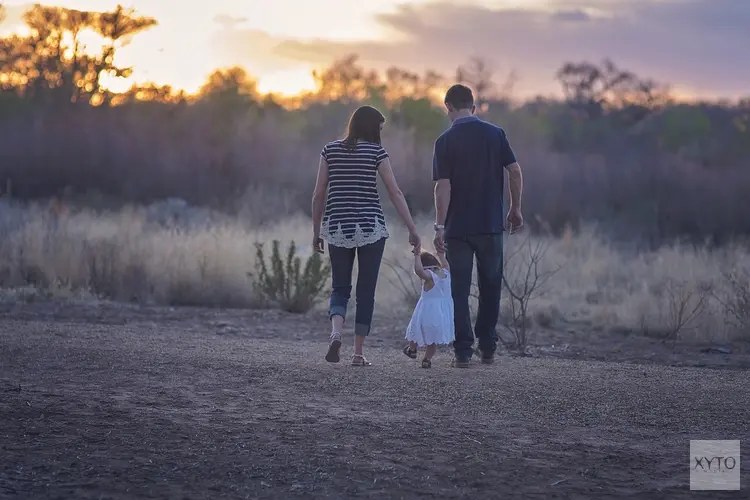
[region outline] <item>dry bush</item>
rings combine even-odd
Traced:
[[[505,324],[506,328],[512,335],[512,339],[508,340],[500,336],[500,340],[506,348],[521,355],[527,355],[528,339],[528,333],[531,322],[529,315],[529,306],[532,300],[543,295],[548,292],[547,286],[556,273],[560,271],[562,267],[545,268],[543,261],[549,249],[549,242],[545,239],[532,240],[531,236],[527,235],[523,242],[518,245],[515,249],[505,253],[503,283],[507,298],[507,315]]]
[[[713,296],[722,306],[726,316],[727,323],[732,327],[739,330],[740,334],[746,337],[750,336],[750,272],[743,269],[732,271],[723,271],[722,275],[725,287],[723,292],[714,292]]]
[[[662,328],[655,330],[651,330],[645,319],[642,328],[644,334],[661,338],[667,340],[675,341],[686,332],[695,328],[708,307],[712,292],[712,287],[710,283],[692,283],[682,279],[667,278],[652,290],[654,295],[664,299],[665,307],[659,309],[662,319],[661,324]]]
[[[381,274],[400,299],[401,307],[403,309],[413,310],[420,298],[422,285],[420,280],[415,274],[413,270],[413,258],[409,259],[383,258],[383,264],[387,269],[384,274],[381,270]]]
[[[21,296],[32,288],[40,292],[29,295],[36,300],[51,296],[96,297],[153,304],[229,307],[261,307],[263,303],[245,272],[255,268],[254,244],[274,241],[308,241],[311,221],[303,216],[285,218],[274,224],[251,228],[241,219],[213,219],[209,225],[200,214],[187,215],[201,222],[167,225],[151,220],[146,209],[134,208],[104,213],[71,210],[54,215],[47,206],[22,207],[9,205],[0,210],[0,285],[6,297]],[[672,246],[649,252],[639,252],[613,244],[593,230],[585,228],[558,238],[508,240],[507,257],[522,247],[514,259],[528,262],[529,249],[544,248],[544,259],[537,264],[540,275],[557,269],[527,304],[527,314],[537,318],[553,310],[568,329],[624,330],[635,333],[676,331],[681,340],[724,342],[743,332],[740,327],[748,309],[747,279],[731,263],[750,261],[750,256],[743,246],[728,247],[723,252],[688,246]],[[412,260],[406,230],[392,223],[376,299],[377,312],[392,315],[395,310],[406,317],[419,292],[419,283],[407,263]],[[517,297],[523,282],[523,266],[509,261],[506,278]],[[702,300],[701,286],[714,281],[713,295],[722,300]],[[721,302],[737,312],[732,325],[726,325],[727,312]],[[301,247],[296,250],[303,261],[313,253],[311,248]],[[424,219],[419,223],[425,235],[431,233],[431,221]],[[726,269],[733,269],[732,279],[715,280]],[[506,313],[510,306],[510,294],[506,289],[503,294]],[[673,280],[672,293],[665,292],[666,280]]]

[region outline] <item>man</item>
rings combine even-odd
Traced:
[[[493,364],[498,339],[496,328],[500,310],[503,268],[503,234],[506,224],[511,233],[522,228],[521,199],[523,183],[521,170],[503,129],[481,120],[476,116],[472,91],[464,85],[455,85],[446,92],[445,103],[452,125],[435,142],[433,173],[436,214],[434,243],[437,249],[445,251],[452,275],[452,292],[455,314],[454,367],[467,368],[473,353],[474,335],[476,335],[482,363]],[[479,309],[473,332],[470,317],[469,298],[475,256],[477,261],[479,296]],[[503,217],[504,168],[509,178],[510,208],[507,217]]]

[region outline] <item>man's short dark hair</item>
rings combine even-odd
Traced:
[[[444,101],[446,105],[449,105],[456,110],[469,109],[474,106],[474,100],[472,90],[467,86],[460,84],[456,84],[450,87],[446,93]]]

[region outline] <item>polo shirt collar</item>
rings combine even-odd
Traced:
[[[451,126],[459,125],[459,124],[472,122],[477,121],[479,121],[479,117],[478,117],[474,115],[467,117],[459,118],[453,121]]]

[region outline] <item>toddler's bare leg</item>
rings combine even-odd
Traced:
[[[436,344],[432,344],[427,346],[424,359],[428,360],[428,361],[432,359],[432,358],[436,352],[436,348],[437,348]]]

